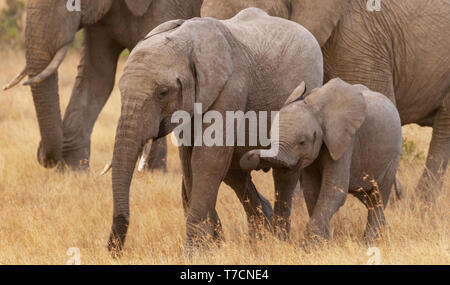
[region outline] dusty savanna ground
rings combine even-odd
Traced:
[[[369,258],[366,254],[368,247],[361,241],[366,221],[366,209],[356,198],[350,197],[333,219],[334,239],[314,252],[305,252],[300,246],[305,226],[308,219],[303,200],[297,199],[293,208],[291,242],[282,242],[267,234],[263,241],[249,242],[245,213],[233,192],[225,186],[221,187],[217,205],[217,209],[223,223],[226,241],[222,246],[197,255],[190,259],[184,257],[185,224],[180,195],[181,175],[177,150],[170,144],[168,162],[169,174],[136,174],[131,188],[131,223],[123,257],[117,260],[111,258],[105,247],[112,220],[112,205],[111,174],[101,177],[97,175],[112,155],[115,129],[120,109],[120,98],[117,86],[100,116],[92,136],[92,150],[91,171],[87,173],[60,173],[42,168],[36,160],[36,150],[40,138],[35,113],[29,88],[21,86],[7,92],[0,93],[0,264],[65,264],[70,256],[65,255],[68,248],[77,247],[81,250],[81,264],[366,264]],[[391,201],[386,211],[386,216],[391,228],[391,233],[375,245],[380,248],[382,264],[450,264],[449,235],[450,174],[446,176],[444,188],[432,210],[419,206],[413,211],[407,205],[413,199],[412,193],[424,165],[424,158],[402,160],[399,176],[405,188],[406,198],[400,201]],[[79,53],[71,51],[61,67],[59,79],[62,111],[67,105],[76,72]],[[4,84],[24,66],[24,53],[4,50],[0,52],[2,67],[0,74],[0,85]],[[424,155],[430,138],[430,129],[413,126],[404,128],[404,136],[413,141]],[[273,185],[270,174],[254,173],[254,179],[258,189],[268,198],[273,199]]]

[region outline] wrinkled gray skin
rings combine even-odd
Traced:
[[[53,167],[61,162],[75,169],[85,169],[89,168],[90,148],[90,139],[94,124],[99,114],[110,95],[114,85],[117,61],[120,54],[124,49],[131,49],[151,30],[165,21],[181,18],[187,19],[199,15],[202,0],[183,1],[179,0],[109,0],[81,1],[81,12],[69,12],[66,7],[67,0],[31,0],[27,2],[26,43],[26,72],[31,79],[42,72],[49,64],[55,55],[73,40],[75,33],[82,28],[85,28],[82,56],[78,69],[78,73],[69,104],[62,122],[59,103],[57,71],[41,82],[37,82],[31,85],[41,136],[41,140],[38,152],[38,160],[45,168]],[[166,143],[164,139],[155,144],[153,159],[150,163],[151,167],[165,170]]]
[[[330,221],[334,214],[344,203],[349,192],[357,197],[368,208],[368,220],[364,236],[369,242],[378,237],[380,227],[386,224],[383,209],[388,203],[389,195],[394,182],[401,154],[402,136],[400,118],[395,106],[384,95],[371,91],[363,85],[351,85],[339,79],[333,79],[322,87],[315,90],[303,100],[294,101],[303,93],[301,86],[295,90],[279,113],[279,140],[272,139],[271,144],[279,146],[279,152],[276,156],[265,158],[260,156],[262,150],[253,150],[245,154],[241,160],[241,167],[246,170],[274,167],[274,171],[286,172],[302,170],[301,182],[310,219],[307,225],[305,236],[309,239],[324,238],[331,239]],[[292,192],[276,194],[276,202],[287,205],[283,218],[288,226]]]
[[[204,0],[201,15],[223,19],[231,18],[242,9],[249,7],[257,7],[266,11],[271,15],[286,18],[301,24],[315,36],[322,48],[324,56],[324,81],[339,77],[352,84],[362,84],[388,97],[397,107],[403,125],[414,123],[424,126],[433,127],[433,134],[424,172],[416,189],[416,194],[426,201],[432,202],[437,194],[432,189],[441,189],[450,154],[450,63],[448,27],[450,27],[450,1],[418,0],[399,1],[395,0],[382,0],[380,12],[368,12],[366,0]]]
[[[220,21],[210,18],[197,18],[186,21],[171,21],[161,25],[150,33],[131,53],[120,81],[122,109],[116,135],[112,165],[112,181],[114,197],[114,216],[109,249],[122,249],[129,221],[129,190],[135,164],[141,148],[146,142],[169,134],[178,125],[170,123],[174,111],[183,110],[193,115],[193,102],[202,103],[203,112],[215,110],[225,116],[225,111],[275,111],[280,109],[286,99],[303,79],[311,88],[321,86],[323,73],[322,56],[318,43],[308,31],[294,22],[269,16],[260,9],[246,9],[229,21]],[[258,230],[259,223],[263,223],[272,216],[270,203],[256,191],[249,173],[240,169],[239,158],[253,148],[224,146],[184,146],[179,148],[183,174],[183,192],[187,217],[187,250],[209,238],[220,239],[221,226],[215,208],[219,186],[223,180],[235,191],[247,214],[250,230]],[[292,179],[298,181],[298,173],[294,173]],[[203,130],[210,125],[204,123]],[[233,132],[235,140],[237,135]]]

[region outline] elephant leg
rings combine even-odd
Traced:
[[[215,209],[213,210],[210,218],[211,222],[214,226],[213,240],[216,242],[223,241],[225,240],[224,237],[222,224],[218,215]],[[182,181],[182,200],[185,217],[186,217],[187,219],[190,207],[189,201],[190,199],[190,194],[191,192],[187,190],[186,186],[184,181]]]
[[[438,112],[434,120],[432,137],[426,163],[426,167],[420,179],[415,192],[417,197],[426,202],[429,203],[433,202],[443,185],[443,178],[445,175],[450,155],[450,94],[447,94],[444,100],[443,106]]]
[[[320,190],[317,201],[310,219],[307,224],[305,236],[310,241],[319,241],[323,239],[332,239],[332,233],[330,227],[330,220],[336,212],[345,202],[348,193],[352,148],[350,146],[346,153],[337,161],[333,161],[333,160],[327,151],[322,163],[324,166],[322,170],[322,178]]]
[[[368,190],[361,188],[352,191],[352,194],[356,197],[365,205],[368,210],[368,215],[366,228],[364,234],[364,239],[369,243],[371,243],[379,237],[379,232],[382,227],[386,225],[386,222],[384,214],[384,205],[381,193],[379,188],[372,185]]]
[[[192,178],[191,163],[192,147],[186,146],[181,146],[178,148],[181,165],[183,175],[181,192],[182,196],[182,202],[185,215],[187,217],[189,210],[189,203],[192,187]]]
[[[371,201],[372,205],[368,210],[368,216],[366,228],[364,234],[364,240],[369,244],[373,243],[373,242],[379,238],[379,233],[381,228],[383,228],[386,224],[386,220],[384,214],[384,212],[382,206],[379,206],[375,201]]]
[[[272,221],[274,228],[276,234],[279,238],[284,240],[288,238],[290,230],[290,219],[292,204],[292,200],[295,188],[299,180],[300,176],[300,170],[273,169],[273,177],[274,179],[275,193],[274,214],[272,218]]]
[[[309,216],[310,217],[312,216],[315,206],[317,202],[320,191],[321,183],[321,177],[320,173],[314,166],[303,169],[301,175],[301,179],[302,181],[301,186],[303,189],[303,193]]]
[[[233,151],[233,147],[217,147],[219,146],[207,147],[193,147],[191,158],[192,184],[192,188],[189,203],[189,212],[187,217],[186,232],[186,242],[188,250],[200,245],[204,245],[210,240],[214,241],[214,234],[220,226],[217,223],[217,215],[215,208],[219,186],[225,177],[231,162]],[[222,159],[217,160],[218,156]]]
[[[270,230],[271,228],[270,223],[272,215],[272,208],[270,202],[258,192],[252,181],[250,173],[242,171],[243,170],[233,168],[229,170],[227,175],[223,181],[234,190],[246,213],[249,229],[250,236],[254,238],[255,237],[262,238],[261,232],[263,227]]]
[[[151,171],[156,170],[160,170],[164,172],[165,174],[167,171],[167,163],[166,159],[167,155],[167,141],[166,137],[162,137],[154,142],[151,147],[151,149],[148,164],[148,169]]]
[[[93,127],[98,116],[110,95],[114,85],[117,61],[120,53],[124,48],[108,37],[106,32],[101,28],[94,26],[86,28],[84,35],[84,39],[82,57],[78,69],[78,73],[70,101],[64,116],[63,125],[63,159],[66,164],[73,169],[88,169],[89,165],[90,151],[90,139]]]
[[[186,188],[184,180],[182,182],[182,188],[181,192],[182,196],[182,202],[184,212],[186,219],[189,211],[189,203],[190,191],[188,192]]]
[[[190,200],[192,189],[192,178],[191,163],[192,147],[185,146],[181,146],[179,149],[180,160],[182,166],[183,176],[181,193],[182,197],[182,201],[185,217],[187,218],[189,213],[190,205]],[[210,217],[212,224],[215,224],[214,228],[213,239],[216,241],[224,241],[224,236],[222,226],[220,219],[215,209],[214,209]]]

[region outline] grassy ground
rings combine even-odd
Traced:
[[[112,220],[111,174],[101,177],[97,175],[112,155],[114,133],[120,110],[120,97],[116,87],[96,125],[92,137],[92,157],[90,173],[68,173],[63,175],[41,167],[36,160],[36,153],[39,137],[37,122],[29,88],[21,86],[7,92],[0,92],[0,249],[0,264],[65,264],[70,257],[66,254],[68,248],[75,247],[80,249],[82,264],[363,264],[368,262],[367,247],[362,240],[366,219],[366,211],[363,205],[353,197],[349,197],[346,203],[333,218],[334,240],[313,252],[305,252],[299,246],[308,217],[303,200],[295,200],[292,218],[292,242],[280,242],[269,235],[262,241],[250,242],[247,233],[246,217],[241,205],[231,190],[222,185],[216,208],[223,223],[226,241],[220,248],[215,248],[188,259],[183,255],[185,224],[180,196],[181,175],[177,150],[169,143],[168,174],[136,174],[131,188],[131,223],[123,257],[118,260],[112,259],[106,249],[106,243]],[[414,126],[404,127],[404,134],[416,147],[408,158],[402,160],[399,176],[405,188],[406,198],[400,201],[391,201],[386,211],[386,216],[391,228],[390,234],[376,244],[380,251],[382,264],[450,264],[449,234],[450,175],[447,174],[443,190],[433,208],[429,209],[419,206],[413,211],[407,205],[414,198],[412,193],[423,167],[431,130]],[[79,55],[71,51],[61,67],[59,75],[62,111],[67,104],[75,76]],[[21,52],[1,51],[2,67],[0,74],[0,86],[20,71],[24,63],[24,56]],[[273,200],[273,185],[270,174],[254,173],[255,184],[264,195]]]

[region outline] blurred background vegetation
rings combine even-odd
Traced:
[[[22,47],[24,42],[23,38],[23,34],[25,27],[25,0],[0,0],[0,44],[9,46],[14,47]]]
[[[0,45],[4,48],[23,49],[25,41],[24,39],[26,18],[26,0],[0,0]],[[77,50],[81,49],[82,41],[82,31],[77,33],[73,43],[72,42],[72,47]]]
[[[26,13],[26,0],[0,0],[0,47],[10,49],[23,49],[25,41]],[[72,48],[79,51],[81,50],[83,39],[83,31],[81,30],[76,35],[72,44]],[[126,58],[129,54],[129,51],[125,50],[121,56]]]

